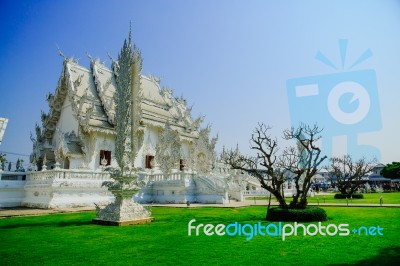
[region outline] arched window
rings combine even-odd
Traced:
[[[102,165],[107,166],[111,164],[111,151],[101,150],[100,151],[100,158],[99,165]]]
[[[146,155],[145,162],[145,168],[148,169],[152,169],[154,166],[154,156],[152,155]]]

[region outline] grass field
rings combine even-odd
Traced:
[[[363,199],[354,199],[348,200],[349,205],[353,203],[368,204],[380,204],[380,196],[383,200],[383,204],[400,204],[400,192],[393,192],[389,193],[365,193]],[[324,203],[340,203],[347,204],[347,199],[334,199],[334,195],[337,193],[331,193],[327,195],[324,195],[316,193],[314,197],[308,197],[308,202],[311,203]],[[255,197],[256,200],[268,200],[268,197]],[[254,200],[254,197],[247,197],[246,199],[251,201]],[[290,202],[290,198],[287,198],[287,202]],[[274,200],[274,197],[271,199]]]
[[[398,192],[393,192],[391,193],[365,193],[363,199],[354,199],[348,200],[349,204],[351,203],[374,204],[379,204],[380,202],[380,197],[382,197],[383,203],[386,204],[400,204],[400,193]],[[320,204],[324,202],[324,199],[326,203],[345,203],[348,201],[345,199],[334,199],[334,194],[326,195],[320,195],[316,193],[314,197],[309,197],[308,200],[309,203],[317,203],[318,200]]]
[[[363,208],[325,207],[329,220],[322,225],[347,223],[350,230],[362,226],[379,226],[383,228],[383,236],[359,235],[351,233],[347,236],[288,236],[284,242],[280,236],[256,236],[248,242],[245,236],[207,236],[203,234],[196,236],[188,236],[188,222],[193,219],[197,220],[195,224],[201,223],[222,224],[227,225],[234,222],[255,224],[265,218],[265,207],[256,206],[234,209],[224,208],[153,208],[153,215],[157,220],[150,224],[122,227],[93,225],[91,221],[95,216],[94,212],[89,212],[28,217],[20,217],[0,219],[0,265],[7,265],[213,265],[346,265],[350,264],[361,265],[397,265],[400,258],[399,226],[400,216],[400,208]]]

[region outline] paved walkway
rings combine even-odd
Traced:
[[[31,208],[18,207],[14,208],[8,208],[0,209],[0,219],[3,218],[19,216],[36,216],[59,213],[83,212],[87,211],[91,211],[95,210],[95,207],[79,207],[75,208],[53,209],[39,209]],[[268,200],[246,200],[243,202],[239,202],[233,201],[229,203],[225,204],[191,204],[189,207],[185,204],[157,204],[147,205],[145,206],[159,207],[182,208],[201,208],[205,207],[216,208],[239,208],[249,206],[268,206]],[[382,206],[379,204],[355,204],[351,203],[347,205],[342,203],[320,203],[319,206],[328,207],[384,207],[400,208],[400,204],[382,204]],[[271,202],[271,206],[276,206],[279,204],[276,202]],[[310,203],[309,206],[317,206],[318,204],[314,203]]]

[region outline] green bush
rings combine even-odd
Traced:
[[[268,209],[267,218],[268,221],[279,221],[302,222],[325,221],[327,221],[327,216],[325,210],[318,207],[307,207],[304,209],[284,209],[277,207]]]
[[[352,197],[352,199],[363,199],[364,197],[364,195],[362,194],[351,194],[353,195],[345,194],[335,194],[334,198],[337,199],[344,199]]]

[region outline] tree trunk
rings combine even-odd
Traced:
[[[343,194],[347,194],[346,187],[343,187],[339,188],[340,193]]]
[[[297,207],[300,208],[305,208],[307,205],[307,193],[303,192],[301,198],[301,199]]]
[[[297,192],[293,197],[292,201],[290,202],[290,206],[291,208],[296,206],[298,202],[299,194],[298,190]]]
[[[355,191],[358,187],[359,186],[353,186],[355,187],[351,187],[350,192],[348,194],[351,196]]]
[[[279,193],[275,194],[277,195],[274,194],[277,199],[279,203],[279,206],[283,209],[287,209],[288,207],[288,206],[283,196]]]
[[[270,193],[269,198],[267,210],[266,219],[267,219],[268,214],[270,207],[271,201],[272,193]]]

